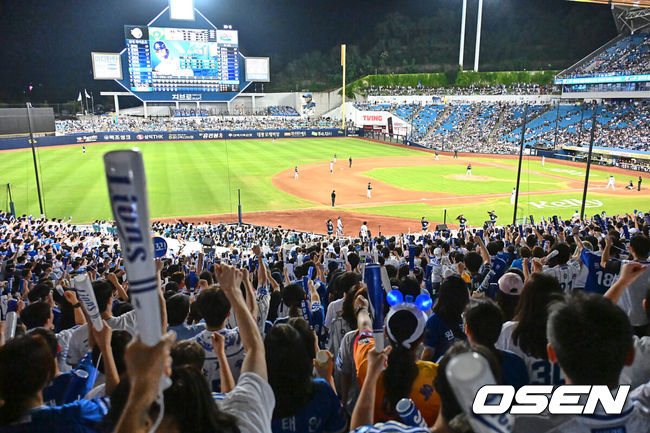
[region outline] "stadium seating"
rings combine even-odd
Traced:
[[[514,153],[520,141],[525,106],[518,104],[496,103],[408,105],[370,104],[358,104],[366,110],[385,110],[393,112],[412,124],[411,140],[431,148],[476,152],[501,153]],[[591,128],[592,107],[572,104],[538,104],[528,106],[525,140],[526,146],[588,145],[589,133],[583,132]],[[596,145],[635,150],[650,150],[650,129],[648,123],[650,112],[650,104],[644,103],[624,103],[599,105],[597,113],[598,131],[596,138]]]
[[[173,109],[173,117],[194,117],[196,116],[205,117],[210,115],[208,109],[190,109],[184,108],[182,109]]]
[[[581,77],[615,75],[632,75],[642,73],[647,73],[650,69],[648,62],[648,56],[650,52],[650,33],[639,33],[624,37],[594,56],[567,70],[563,77]]]
[[[299,114],[293,107],[287,106],[272,106],[268,108],[269,114],[269,115],[274,116],[299,116]]]
[[[149,118],[145,119],[131,116],[109,117],[106,116],[91,120],[68,120],[56,121],[56,132],[60,135],[94,132],[143,131],[177,131],[200,130],[226,130],[277,129],[313,129],[336,128],[339,124],[324,118],[312,119],[305,119],[295,116],[280,117],[276,116],[233,116],[229,117],[219,116],[183,118]]]

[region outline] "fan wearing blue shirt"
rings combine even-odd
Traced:
[[[461,315],[469,301],[469,294],[466,284],[460,276],[453,275],[444,279],[440,286],[439,296],[433,309],[433,313],[426,322],[423,342],[425,347],[421,360],[437,362],[456,341],[463,340],[467,338],[464,332]]]
[[[174,331],[177,337],[177,341],[186,340],[194,337],[206,329],[204,325],[187,325],[186,320],[190,311],[190,297],[184,294],[178,293],[166,299],[166,303],[168,322],[168,329]]]
[[[602,268],[601,261],[602,257],[590,250],[585,248],[581,252],[581,261],[587,268],[588,272],[584,287],[585,291],[603,294],[608,290],[616,279],[620,271],[620,266],[621,262],[618,260],[607,261],[606,266]]]
[[[41,335],[32,335],[28,334],[8,341],[0,350],[0,397],[5,403],[0,408],[0,431],[4,433],[29,433],[33,432],[72,433],[88,433],[97,432],[99,424],[108,411],[108,400],[104,398],[88,400],[83,399],[61,406],[44,406],[43,391],[51,381],[55,373],[55,359],[47,342]],[[111,331],[105,321],[103,331],[98,332],[91,327],[94,339],[100,348],[104,359],[106,370],[106,393],[112,392],[119,380],[113,359],[110,343]]]
[[[272,432],[277,433],[294,432],[327,433],[344,431],[346,424],[341,403],[331,385],[325,380],[312,378],[315,354],[314,337],[308,324],[303,318],[291,318],[287,324],[279,324],[270,329],[265,339],[265,350],[268,373],[268,380],[274,393],[276,401],[272,422]]]

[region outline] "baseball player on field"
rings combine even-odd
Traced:
[[[371,193],[372,187],[370,181],[367,186],[367,198],[370,199],[371,197]]]
[[[610,175],[608,183],[606,187],[606,189],[609,189],[610,185],[614,191],[615,189],[615,179],[613,175]]]
[[[340,215],[337,219],[337,236],[343,236],[343,225]]]
[[[472,167],[470,162],[467,167],[466,175],[471,176]]]
[[[295,166],[294,171],[294,179],[297,180],[298,180],[299,176],[298,172],[298,168],[299,167]]]

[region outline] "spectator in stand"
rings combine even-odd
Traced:
[[[28,334],[10,340],[0,348],[0,398],[4,402],[0,409],[0,431],[5,432],[98,432],[100,424],[108,411],[109,401],[105,398],[88,400],[82,399],[63,406],[44,406],[43,392],[53,379],[56,371],[55,358],[45,338],[37,334]],[[91,333],[94,341],[98,344],[103,355],[106,374],[106,392],[111,393],[119,381],[110,346],[111,328],[104,320],[102,331],[97,331],[92,327],[85,331]]]
[[[246,352],[241,368],[241,376],[233,390],[224,395],[216,395],[216,404],[201,373],[190,366],[178,367],[171,371],[170,349],[175,338],[173,332],[166,335],[160,343],[151,349],[137,340],[129,346],[126,355],[127,370],[130,381],[130,391],[123,407],[111,406],[112,420],[116,422],[115,433],[143,433],[149,431],[155,420],[151,418],[150,408],[158,393],[160,378],[164,375],[171,376],[172,386],[164,391],[164,412],[161,425],[177,431],[209,431],[251,433],[269,433],[271,429],[271,419],[275,402],[273,392],[267,381],[267,373],[264,346],[255,321],[248,310],[241,291],[242,273],[226,264],[215,267],[216,278],[237,316],[242,342]]]
[[[326,432],[341,432],[345,427],[346,423],[341,404],[331,384],[333,366],[330,353],[328,360],[329,367],[326,372],[327,379],[313,379],[312,374],[314,366],[318,366],[315,353],[316,340],[306,321],[301,318],[290,319],[289,324],[280,324],[271,328],[265,339],[265,348],[269,382],[273,389],[276,400],[272,423],[273,433],[307,431],[315,433]]]
[[[441,284],[437,301],[433,308],[433,313],[426,322],[424,338],[424,344],[425,348],[422,354],[422,360],[437,362],[455,341],[464,340],[468,337],[464,332],[462,314],[469,301],[469,294],[466,284],[459,275],[453,275],[444,279]]]
[[[545,331],[548,314],[547,309],[552,302],[563,300],[562,289],[556,277],[534,272],[526,282],[521,292],[519,304],[513,321],[505,322],[496,345],[497,349],[511,351],[523,359],[526,365],[531,384],[559,385],[564,383],[564,378],[559,368],[553,361],[549,360],[546,352],[547,340]]]
[[[504,321],[510,321],[514,318],[517,305],[519,304],[520,295],[524,285],[524,278],[523,273],[516,272],[517,268],[511,269],[500,278],[498,282],[499,289],[496,295],[496,301],[503,313]]]
[[[517,389],[529,383],[529,378],[526,366],[522,358],[513,353],[506,350],[500,350],[496,349],[495,344],[499,338],[504,320],[503,315],[498,305],[493,301],[488,298],[479,298],[471,301],[465,310],[463,316],[464,326],[468,341],[472,344],[479,344],[489,349],[496,359],[500,361],[501,369],[501,383],[507,385],[511,385]]]
[[[391,307],[385,321],[386,342],[390,349],[387,353],[387,366],[377,382],[374,404],[374,422],[380,422],[399,419],[394,407],[399,400],[406,397],[411,398],[428,424],[432,426],[439,413],[440,399],[432,386],[437,374],[437,365],[431,362],[416,360],[416,354],[421,343],[426,319],[426,315],[413,304],[407,302]],[[372,332],[372,323],[368,311],[368,301],[360,295],[355,301],[355,309],[357,318],[359,333],[355,341],[354,356],[357,373],[360,383],[365,381],[368,374],[368,360],[370,352],[374,352],[375,344]],[[370,374],[370,380],[375,378]]]
[[[565,303],[561,302],[552,306],[547,328],[549,361],[556,363],[560,366],[569,384],[580,385],[607,385],[612,391],[618,387],[620,374],[624,366],[632,363],[634,357],[633,330],[625,313],[610,301],[597,294],[581,294],[570,299]],[[620,415],[606,414],[601,407],[597,406],[595,415],[555,415],[543,417],[522,416],[516,419],[515,432],[548,432],[552,433],[567,432],[618,431],[642,432],[650,430],[650,417],[648,409],[628,398]]]
[[[231,310],[231,305],[225,291],[221,288],[213,286],[201,291],[196,300],[199,310],[206,325],[205,329],[189,340],[199,342],[205,351],[205,361],[203,367],[203,372],[212,391],[219,392],[221,388],[221,383],[219,355],[216,351],[213,342],[213,332],[219,333],[225,339],[225,351],[230,369],[235,381],[238,380],[245,355],[239,328],[229,329],[224,327]]]
[[[640,336],[649,335],[648,326],[650,322],[643,309],[642,302],[649,286],[650,288],[650,269],[646,269],[644,273],[627,287],[618,300],[618,305],[627,313],[636,334]],[[621,262],[624,265],[628,263],[646,263],[650,254],[650,238],[639,233],[631,237],[629,245],[629,249],[632,260],[625,260]]]

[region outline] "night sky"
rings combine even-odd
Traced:
[[[0,68],[0,102],[21,102],[25,100],[59,102],[74,100],[79,89],[85,88],[98,94],[100,90],[118,90],[118,85],[108,81],[94,81],[92,77],[90,51],[119,52],[125,45],[123,30],[125,24],[145,25],[168,4],[168,0],[1,0],[0,5],[0,34],[2,61]],[[269,56],[274,69],[280,68],[294,57],[313,50],[328,50],[340,43],[356,44],[365,39],[369,30],[389,13],[397,11],[414,18],[435,12],[431,7],[431,0],[333,0],[322,2],[306,0],[195,0],[195,7],[218,27],[229,23],[240,33],[240,49],[245,56]],[[521,8],[519,13],[534,4],[542,6],[559,15],[570,13],[583,14],[602,29],[605,35],[616,34],[611,12],[607,6],[581,4],[558,0],[485,0],[484,20],[488,21],[490,8],[507,7]],[[460,11],[461,0],[437,0]],[[468,14],[475,14],[476,0],[471,0]],[[31,84],[35,88],[30,96],[26,91]],[[484,32],[482,38],[490,38]]]

